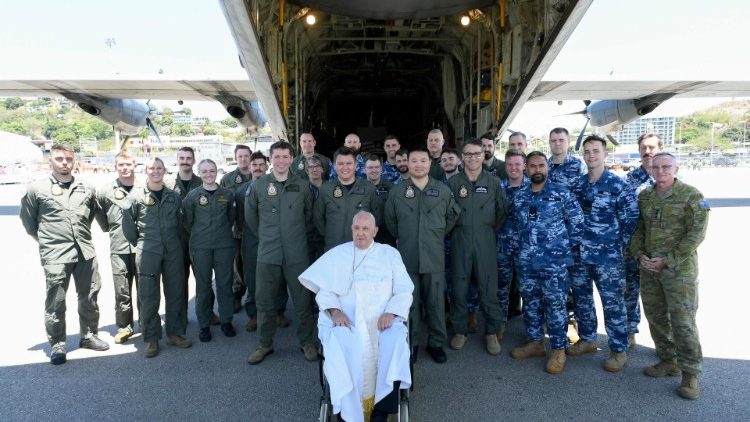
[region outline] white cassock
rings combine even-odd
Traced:
[[[395,381],[401,381],[400,389],[408,389],[412,385],[409,367],[410,354],[406,322],[412,301],[413,284],[402,261],[400,253],[391,246],[374,242],[364,251],[356,248],[352,241],[329,250],[299,276],[300,283],[316,294],[316,300],[321,311],[318,322],[319,337],[324,349],[325,359],[323,369],[329,384],[334,413],[341,412],[341,416],[348,422],[364,421],[364,401],[370,407],[392,392]],[[324,311],[331,308],[340,309],[352,321],[352,327],[334,327],[331,317]],[[378,318],[385,313],[396,314],[392,327],[381,332],[377,328]]]

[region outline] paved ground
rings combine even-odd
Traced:
[[[43,327],[44,284],[35,243],[24,233],[17,216],[21,191],[18,186],[0,186],[0,258],[0,279],[5,287],[0,298],[0,325],[3,336],[0,358],[0,421],[52,419],[67,420],[192,420],[309,421],[317,419],[319,392],[317,365],[305,362],[295,342],[294,327],[278,331],[276,352],[259,366],[248,366],[245,356],[258,345],[255,335],[244,332],[245,315],[235,317],[239,336],[228,340],[215,328],[213,342],[206,344],[197,342],[197,325],[191,303],[188,333],[195,343],[191,349],[181,350],[164,345],[157,359],[143,359],[141,337],[103,353],[77,349],[78,340],[74,288],[68,293],[68,364],[56,367],[48,364],[48,347]],[[449,361],[444,365],[435,365],[423,351],[416,366],[411,408],[413,421],[493,420],[699,420],[750,421],[750,404],[746,398],[750,385],[750,340],[745,310],[750,291],[746,242],[750,237],[750,168],[738,169],[709,169],[684,175],[685,180],[700,187],[714,203],[708,236],[701,249],[701,306],[698,316],[705,358],[701,400],[687,403],[673,393],[680,379],[650,379],[641,374],[642,367],[654,362],[653,346],[644,320],[638,346],[632,354],[624,372],[610,375],[600,368],[607,351],[568,360],[565,373],[555,377],[543,372],[543,360],[513,361],[506,352],[523,340],[523,322],[517,318],[512,321],[499,358],[485,354],[480,335],[473,335],[463,352],[448,351]],[[106,235],[96,229],[95,238],[103,283],[100,298],[102,338],[111,342],[116,330]],[[606,336],[601,334],[599,344],[606,349]]]

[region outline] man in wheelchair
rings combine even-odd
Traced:
[[[399,389],[408,389],[412,385],[409,364],[410,352],[406,321],[412,301],[413,285],[397,250],[391,246],[373,242],[378,230],[373,214],[362,211],[354,216],[352,224],[353,241],[338,246],[328,251],[299,276],[300,282],[315,294],[320,311],[318,329],[325,356],[323,370],[329,385],[333,412],[338,413],[347,422],[366,421],[386,421],[389,414],[397,413],[399,402]]]

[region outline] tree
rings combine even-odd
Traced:
[[[2,103],[4,107],[8,110],[15,110],[25,105],[25,104],[24,100],[18,97],[9,97],[11,98],[6,98]]]
[[[28,135],[29,133],[28,127],[24,125],[24,124],[17,120],[13,120],[11,121],[7,121],[0,124],[0,130],[3,131],[14,133],[22,135]]]
[[[218,131],[216,127],[212,125],[206,125],[201,128],[202,133],[207,136],[212,135],[217,135]]]
[[[223,126],[234,128],[238,126],[238,124],[237,120],[231,117],[228,117],[220,122]]]
[[[176,125],[172,125],[172,134],[176,136],[189,136],[194,135],[194,131],[191,125],[185,124],[174,124]]]
[[[184,114],[188,116],[190,116],[192,115],[192,111],[191,109],[187,107],[183,107],[181,111]]]

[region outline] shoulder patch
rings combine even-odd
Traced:
[[[704,200],[699,201],[698,206],[699,204],[699,208],[704,209],[711,210],[709,202],[707,200],[703,199]]]

